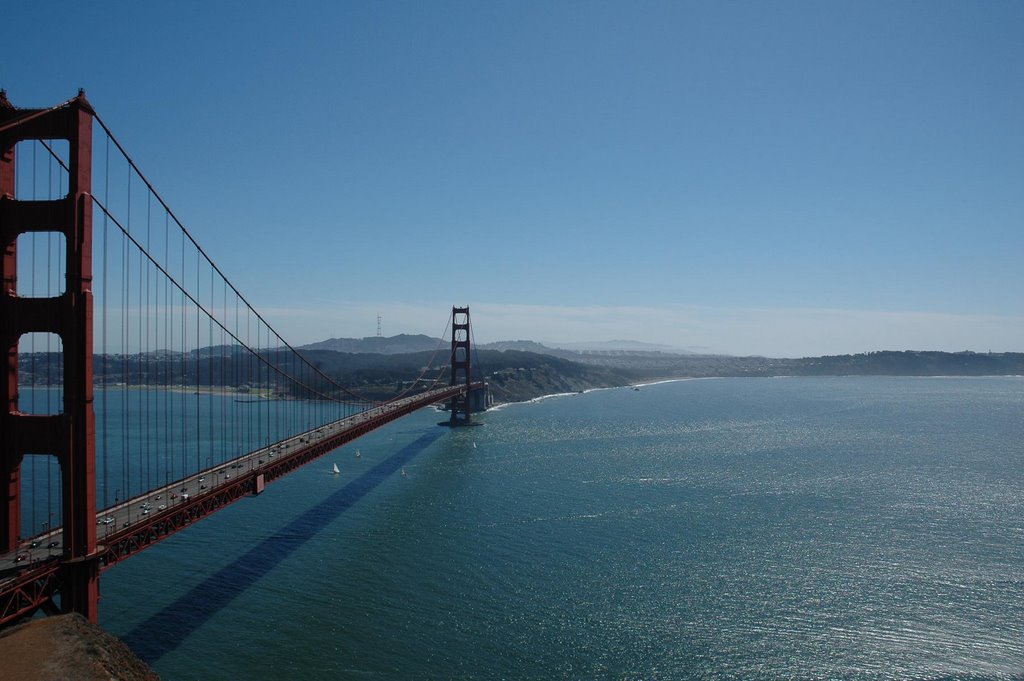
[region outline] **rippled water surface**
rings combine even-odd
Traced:
[[[1024,674],[1024,379],[801,378],[688,381],[567,396],[499,409],[480,417],[481,427],[452,431],[435,425],[442,415],[424,410],[347,446],[103,575],[100,623],[129,642],[165,679],[562,678],[1021,678]]]

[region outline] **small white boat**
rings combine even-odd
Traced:
[[[336,475],[340,474],[340,470],[336,463],[334,463],[333,466],[332,472],[335,476]]]
[[[356,458],[361,458],[361,453],[358,449],[355,455]]]
[[[401,473],[402,477],[406,477],[407,474],[404,468],[401,471]]]
[[[475,441],[473,441],[472,444],[472,448],[475,449],[477,448],[477,445]]]

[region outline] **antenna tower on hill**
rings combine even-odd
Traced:
[[[381,316],[378,312],[377,317],[377,337],[381,337],[382,335]]]

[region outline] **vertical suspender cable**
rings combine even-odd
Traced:
[[[172,403],[170,390],[171,348],[170,333],[172,322],[172,310],[169,295],[170,281],[163,276],[164,288],[164,345],[167,350],[166,360],[164,362],[164,388],[163,392],[164,416],[164,434],[163,465],[165,470],[164,483],[167,486],[170,482],[173,455],[170,442]],[[165,262],[170,263],[169,244],[169,229],[168,216],[165,210]]]
[[[233,352],[232,363],[235,368],[235,382],[236,390],[242,385],[242,370],[241,361],[243,357],[240,346],[232,345]],[[239,442],[242,436],[243,429],[242,416],[245,412],[243,408],[239,407],[239,403],[235,401],[235,415],[232,442]],[[236,337],[240,335],[239,312],[239,300],[237,294],[234,299],[235,305],[235,317],[234,332]]]
[[[200,470],[201,446],[200,444],[202,436],[201,429],[202,425],[200,409],[200,405],[202,398],[200,387],[201,382],[200,377],[200,357],[201,335],[201,311],[198,303],[196,306],[196,341],[195,354],[196,360],[195,364],[196,376],[195,407],[196,405],[196,468],[193,470]],[[197,249],[196,256],[196,298],[200,301],[200,255]]]
[[[129,279],[130,275],[129,242],[122,236],[123,269],[122,274],[122,339],[120,351],[122,356],[122,403],[123,407],[122,420],[122,431],[123,435],[122,450],[122,467],[124,483],[124,493],[126,498],[131,498],[130,473],[130,445],[128,416],[130,407],[129,402],[129,395],[127,386],[130,379],[128,360],[128,348],[130,289]],[[127,225],[130,232],[131,210],[131,175],[129,171],[127,182]]]
[[[247,448],[252,449],[255,438],[255,424],[259,414],[256,402],[260,395],[255,374],[254,354],[250,352],[246,355],[245,366],[246,377],[250,387],[251,403],[252,407],[243,411],[245,419],[245,432],[241,440]],[[253,348],[252,338],[252,319],[247,309],[243,308],[242,314],[246,327],[246,336],[245,347]]]
[[[152,442],[152,429],[154,425],[151,410],[151,381],[150,374],[152,363],[150,329],[150,281],[152,277],[152,269],[147,260],[146,265],[145,289],[146,301],[144,318],[145,322],[145,360],[146,364],[145,381],[145,409],[146,431],[146,473],[147,477],[146,490],[153,489],[153,471],[155,467],[153,463],[154,448]],[[147,193],[146,248],[148,253],[151,249],[151,194]]]
[[[104,507],[110,507],[109,498],[110,483],[109,476],[109,447],[107,371],[108,353],[107,337],[108,329],[108,306],[109,290],[108,267],[108,217],[104,211],[103,216],[102,251],[102,287],[103,297],[101,303],[101,353],[102,359],[100,369],[102,390],[100,403],[101,409],[100,423],[102,432],[102,464],[104,484]],[[109,137],[105,137],[104,186],[103,193],[105,205],[109,205]]]
[[[220,381],[223,395],[221,401],[221,438],[225,446],[229,440],[226,431],[226,426],[228,419],[226,412],[228,404],[228,397],[226,367],[228,348],[226,335],[222,328],[221,335],[221,363],[220,368],[221,376]],[[222,290],[222,313],[224,320],[224,325],[226,328],[228,322],[227,309],[227,291],[226,280],[224,280]]]
[[[208,342],[212,349],[208,354],[209,400],[208,410],[209,416],[209,431],[210,443],[207,448],[209,461],[209,457],[212,452],[211,448],[216,440],[214,429],[215,420],[214,415],[214,400],[219,398],[215,398],[213,372],[214,368],[213,364],[214,358],[214,354],[212,350],[214,334],[213,331],[213,317],[208,317]],[[210,274],[210,308],[211,312],[215,312],[214,301],[214,272],[211,267]]]
[[[181,297],[182,304],[181,309],[181,327],[182,331],[181,340],[181,417],[182,431],[181,435],[182,453],[182,476],[187,475],[187,424],[188,416],[187,412],[186,395],[188,389],[187,370],[187,354],[186,345],[188,316],[186,306],[186,298],[183,290]],[[181,281],[185,281],[185,236],[183,231],[181,237]]]

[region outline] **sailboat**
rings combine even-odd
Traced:
[[[355,456],[357,458],[361,458],[361,452],[357,449]]]
[[[477,445],[475,441],[473,441],[472,444],[472,448],[475,449],[477,448]]]
[[[336,463],[333,463],[333,468],[332,472],[335,476],[336,475],[340,474],[340,470]]]

